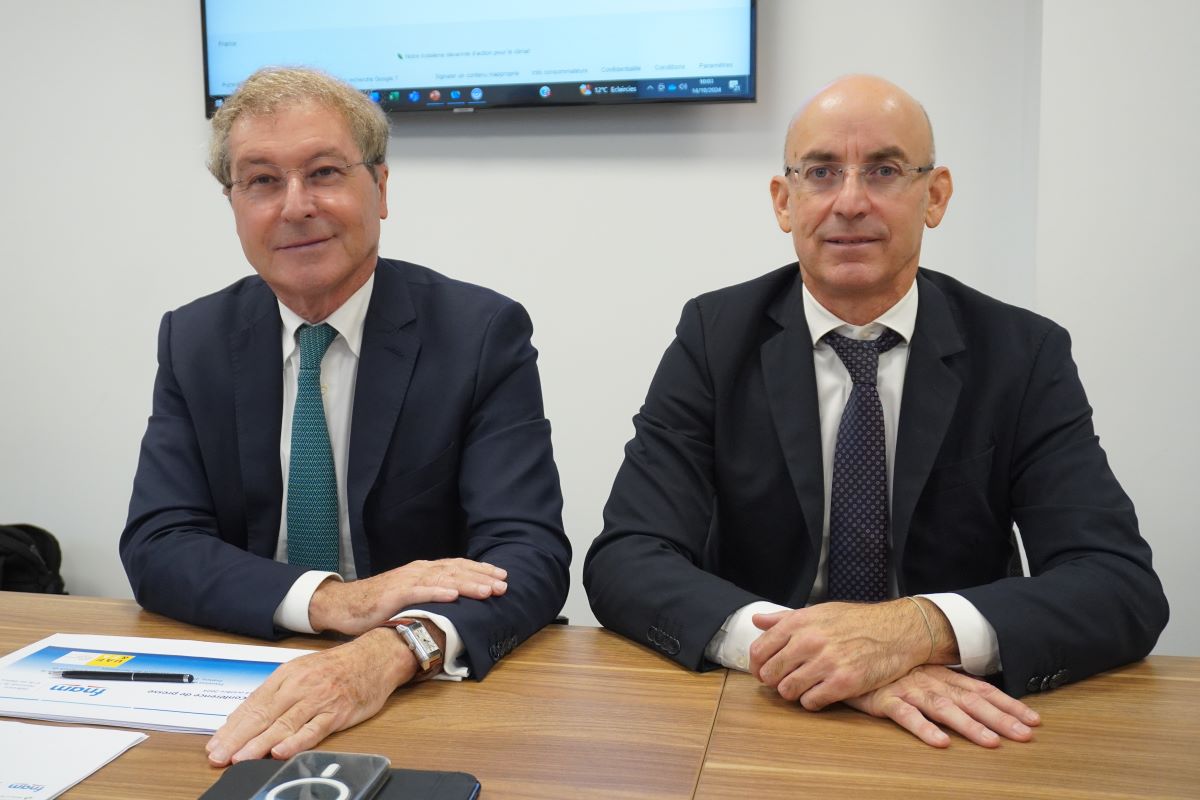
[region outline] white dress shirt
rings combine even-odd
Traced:
[[[340,558],[339,573],[310,570],[298,578],[275,611],[274,621],[277,626],[300,633],[315,633],[309,622],[308,612],[311,599],[319,585],[327,579],[354,580],[356,575],[349,525],[346,482],[355,387],[365,319],[374,281],[374,273],[365,284],[323,321],[338,332],[321,361],[321,390],[335,470],[337,496]],[[305,320],[280,302],[279,307],[282,320],[283,386],[283,406],[280,446],[283,486],[287,486],[290,467],[290,439],[295,401],[298,389],[299,349],[295,334]],[[421,618],[433,621],[447,635],[442,677],[460,680],[469,673],[462,657],[464,647],[455,627],[446,617],[422,610],[404,610],[393,618]],[[275,560],[287,562],[287,505],[285,492]]]
[[[824,480],[824,513],[819,564],[808,605],[824,601],[826,594],[832,467],[840,419],[854,383],[835,350],[821,340],[830,330],[852,339],[868,340],[877,338],[887,327],[899,334],[903,341],[879,356],[877,387],[883,409],[889,498],[892,492],[895,449],[903,388],[909,353],[908,344],[914,332],[918,306],[918,289],[915,281],[904,297],[872,323],[855,327],[835,316],[817,302],[805,285],[802,289],[804,309],[812,341],[820,421]],[[973,675],[989,675],[1000,670],[998,641],[993,627],[967,599],[955,593],[923,594],[945,614],[956,636],[962,667]],[[762,632],[752,624],[752,615],[789,609],[774,603],[759,600],[733,612],[710,641],[704,653],[708,659],[731,669],[748,670],[750,646]],[[891,596],[898,595],[896,572],[889,568]]]

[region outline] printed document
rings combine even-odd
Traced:
[[[282,663],[313,651],[288,648],[193,641],[58,633],[0,658],[0,716],[88,723],[190,733],[212,733],[223,724],[227,716]]]
[[[5,721],[0,721],[0,800],[51,800],[146,738],[144,733],[80,727],[62,727]]]

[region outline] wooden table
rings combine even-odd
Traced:
[[[398,691],[378,717],[326,740],[328,749],[386,754],[396,766],[467,771],[481,779],[484,800],[511,798],[765,798],[883,797],[894,798],[1200,798],[1200,769],[1195,752],[1200,744],[1200,658],[1155,657],[1056,691],[1025,698],[1044,717],[1034,742],[984,750],[956,736],[946,751],[927,747],[889,721],[873,719],[841,706],[813,714],[782,700],[745,674],[716,671],[698,676],[631,642],[595,628],[551,626],[517,649],[481,682],[429,683]],[[245,642],[253,640],[184,625],[143,611],[130,601],[0,593],[0,653],[8,653],[56,631]],[[63,796],[70,799],[123,800],[194,798],[219,776],[204,760],[205,736],[151,732],[149,738]],[[311,648],[330,646],[332,641],[296,636],[282,645]]]
[[[1043,718],[1032,743],[1005,742],[996,750],[983,749],[952,733],[952,746],[942,751],[922,744],[903,729],[840,705],[815,714],[785,701],[744,673],[728,675],[696,795],[697,800],[751,795],[757,800],[809,797],[966,798],[1200,798],[1200,658],[1154,657],[1055,691],[1024,698]]]
[[[724,680],[724,673],[691,674],[646,649],[605,631],[587,627],[549,626],[496,665],[484,682],[430,682],[396,692],[379,716],[325,740],[322,746],[338,751],[383,753],[398,767],[467,771],[480,779],[485,800],[511,798],[690,798],[695,790]],[[262,644],[253,640],[178,623],[144,611],[131,601],[49,596],[0,592],[0,652],[8,653],[54,632],[183,638]],[[203,750],[207,735],[149,732],[149,738],[62,796],[71,800],[170,800],[174,798],[193,800],[219,777],[219,771],[208,767]],[[314,637],[294,637],[281,644],[314,649],[334,644]]]

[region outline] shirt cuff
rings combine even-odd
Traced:
[[[968,599],[954,593],[937,593],[919,595],[934,603],[946,617],[952,627],[957,643],[961,666],[967,672],[974,675],[985,676],[999,672],[1002,668],[999,651],[998,638],[993,627]]]
[[[425,619],[435,624],[444,633],[446,638],[442,669],[434,678],[440,680],[460,681],[469,676],[468,666],[464,662],[463,655],[465,648],[461,638],[452,622],[445,617],[425,610],[407,610],[395,615],[392,619]]]
[[[307,571],[296,580],[274,612],[273,618],[274,626],[299,633],[312,634],[319,632],[312,628],[309,618],[309,608],[312,597],[320,584],[331,577],[341,581],[341,576],[334,572],[314,571]]]
[[[792,610],[786,607],[767,601],[756,601],[740,608],[730,615],[705,648],[705,658],[727,668],[748,672],[749,664],[749,647],[764,632],[752,623],[753,614]]]

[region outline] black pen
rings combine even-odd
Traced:
[[[194,675],[183,673],[137,672],[125,671],[72,670],[63,670],[58,676],[65,679],[152,682],[191,683],[194,679]]]

